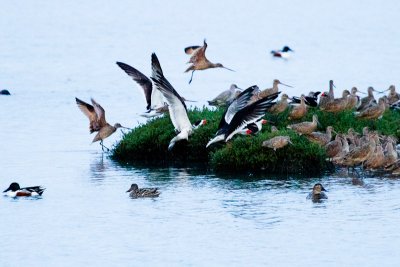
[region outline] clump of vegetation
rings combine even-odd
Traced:
[[[179,163],[192,162],[207,162],[209,159],[209,152],[206,148],[205,145],[213,135],[223,113],[223,110],[214,111],[207,108],[200,109],[196,108],[193,110],[189,110],[188,115],[191,122],[203,119],[207,119],[207,124],[200,127],[190,136],[188,141],[178,141],[172,150],[168,152],[168,145],[170,141],[176,134],[170,118],[168,114],[158,118],[152,119],[145,124],[140,125],[124,136],[123,140],[119,142],[113,151],[112,157],[117,160],[124,161],[142,161],[154,163],[162,163],[175,162]]]
[[[203,119],[207,119],[207,124],[199,128],[189,137],[189,141],[181,141],[176,144],[172,151],[168,151],[168,144],[175,134],[172,124],[168,115],[153,119],[145,124],[140,125],[124,136],[123,140],[118,143],[113,151],[112,157],[117,160],[125,162],[166,163],[208,163],[211,168],[216,171],[265,171],[271,173],[317,173],[327,170],[331,165],[326,162],[325,150],[318,145],[310,142],[304,136],[300,136],[290,130],[286,129],[287,125],[294,122],[287,119],[288,111],[277,115],[266,114],[266,119],[272,123],[278,128],[278,132],[270,133],[270,126],[264,127],[261,133],[254,136],[237,136],[227,143],[222,142],[215,144],[208,148],[205,147],[207,143],[214,135],[224,111],[223,109],[214,110],[205,107],[188,111],[188,116],[192,122]],[[354,128],[357,132],[361,132],[363,127],[368,126],[370,130],[376,130],[383,134],[400,137],[400,112],[387,110],[381,120],[364,120],[355,118],[352,111],[345,111],[335,114],[321,111],[311,107],[307,115],[302,121],[306,120],[311,121],[312,114],[317,114],[320,123],[318,127],[320,131],[325,131],[327,126],[333,126],[337,132],[346,132],[350,128]],[[276,151],[261,146],[262,142],[277,135],[289,135],[293,143]]]

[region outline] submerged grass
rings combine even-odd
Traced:
[[[177,143],[170,153],[167,148],[170,141],[175,135],[172,123],[168,115],[149,120],[146,124],[139,125],[124,137],[116,146],[113,151],[112,158],[122,162],[135,162],[165,164],[173,163],[177,164],[196,163],[206,163],[215,171],[231,172],[236,171],[266,171],[270,173],[319,173],[333,167],[325,161],[326,156],[324,148],[308,141],[304,136],[300,136],[290,130],[286,129],[287,125],[295,122],[287,120],[288,111],[278,115],[266,115],[267,119],[278,128],[278,132],[271,133],[269,124],[257,136],[237,136],[227,143],[222,142],[215,144],[208,148],[204,145],[214,136],[223,113],[222,109],[215,110],[204,107],[188,111],[188,115],[191,122],[202,119],[207,119],[207,124],[196,130],[193,135],[189,137],[189,141],[182,141]],[[337,132],[346,132],[350,128],[354,128],[357,132],[361,132],[363,127],[367,126],[372,130],[376,130],[383,134],[400,137],[400,112],[387,110],[381,120],[366,120],[356,119],[352,111],[346,111],[335,114],[321,111],[315,108],[310,108],[308,114],[302,121],[307,120],[311,121],[312,114],[317,114],[320,121],[319,130],[324,131],[327,126],[333,126]],[[286,135],[290,136],[293,144],[276,151],[261,146],[262,142],[277,135]]]

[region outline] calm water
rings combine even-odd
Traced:
[[[381,91],[391,84],[400,86],[399,73],[400,35],[396,19],[400,10],[399,1],[386,1],[384,5],[373,1],[339,1],[335,3],[274,1],[242,1],[233,5],[227,2],[161,1],[98,1],[94,2],[70,1],[3,1],[0,10],[0,89],[7,88],[13,93],[11,97],[0,96],[0,190],[15,180],[24,186],[42,185],[47,188],[42,199],[20,199],[0,198],[0,266],[96,266],[157,266],[227,266],[302,266],[314,264],[329,266],[399,266],[400,180],[386,177],[364,178],[364,185],[357,185],[344,173],[320,177],[219,177],[201,170],[168,168],[158,169],[121,166],[102,154],[99,144],[92,144],[86,119],[75,105],[74,96],[87,100],[92,96],[105,107],[108,121],[133,127],[144,120],[137,115],[145,106],[141,94],[130,79],[114,63],[118,60],[132,65],[150,75],[150,53],[156,51],[167,77],[180,93],[188,98],[198,100],[199,107],[233,82],[243,88],[257,83],[262,88],[269,87],[275,77],[296,88],[285,91],[291,96],[314,90],[327,90],[328,79],[334,79],[339,92],[355,85],[364,90],[371,85]],[[209,45],[207,54],[211,61],[220,62],[237,71],[213,70],[195,73],[193,83],[188,86],[189,74],[183,74],[188,59],[182,49],[188,45],[200,44],[205,37]],[[163,194],[157,199],[130,200],[125,192],[133,182],[143,186],[158,186]],[[314,182],[322,182],[328,190],[329,200],[316,205],[305,199]],[[290,45],[296,52],[288,62],[270,59],[269,51],[283,46]],[[119,131],[104,143],[110,147],[123,135]]]

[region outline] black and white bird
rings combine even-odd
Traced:
[[[288,52],[294,52],[290,47],[286,46],[285,46],[280,50],[272,50],[271,53],[273,57],[283,58],[286,59],[290,58],[290,53]]]
[[[241,93],[237,98],[226,110],[222,117],[216,134],[214,138],[209,141],[206,146],[207,147],[214,143],[222,141],[228,142],[235,134],[240,133],[250,124],[254,123],[264,116],[268,108],[275,104],[274,99],[276,99],[280,92],[275,93],[266,97],[256,101],[249,105],[247,105],[254,93],[258,90],[258,86],[252,86]]]
[[[319,91],[315,92],[311,91],[305,98],[305,104],[312,107],[317,107],[318,105],[318,96],[321,92]],[[295,96],[291,98],[291,104],[300,104],[301,100],[301,98]]]
[[[10,185],[7,189],[3,191],[3,194],[10,197],[22,197],[31,196],[33,197],[42,195],[45,189],[44,187],[38,186],[25,187],[21,188],[19,184],[15,182],[14,182],[10,184]]]
[[[146,112],[140,115],[148,118],[157,116],[162,114],[168,110],[167,106],[160,91],[153,87],[151,80],[145,75],[133,67],[127,64],[120,62],[116,62],[116,64],[130,76],[143,90],[144,95],[146,103]]]
[[[161,92],[163,96],[168,105],[169,113],[172,122],[175,128],[175,131],[179,133],[170,141],[168,148],[169,151],[174,147],[175,143],[181,140],[188,140],[188,138],[193,132],[196,129],[201,125],[205,124],[207,120],[202,120],[196,125],[192,125],[188,117],[187,113],[187,109],[184,100],[177,92],[169,82],[164,76],[158,59],[154,52],[152,55],[152,74],[151,78],[155,85],[157,89]]]

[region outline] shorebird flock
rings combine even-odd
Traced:
[[[225,111],[221,119],[215,135],[205,146],[209,147],[218,142],[228,142],[237,134],[247,135],[259,132],[266,121],[263,117],[267,114],[280,114],[289,109],[288,119],[293,122],[286,128],[306,137],[309,141],[324,147],[330,161],[339,166],[354,167],[359,165],[368,170],[388,170],[395,174],[400,174],[400,166],[396,149],[397,139],[393,136],[387,136],[364,129],[361,136],[351,128],[345,133],[337,133],[332,126],[327,126],[324,132],[317,131],[319,122],[316,113],[312,117],[312,121],[303,121],[304,118],[312,107],[328,113],[336,113],[346,110],[353,110],[355,119],[377,120],[381,118],[387,109],[400,109],[400,97],[393,84],[386,91],[378,91],[369,86],[367,95],[362,98],[357,94],[365,94],[354,87],[350,90],[343,90],[341,97],[334,97],[334,82],[329,80],[329,90],[325,92],[310,92],[306,95],[288,97],[284,92],[277,101],[280,92],[278,86],[293,87],[275,79],[272,83],[272,87],[261,90],[255,85],[243,90],[233,83],[228,90],[222,92],[208,102],[210,106],[224,107]],[[169,141],[168,150],[172,150],[177,142],[188,139],[196,130],[207,122],[206,118],[194,123],[190,122],[187,114],[186,99],[180,95],[165,77],[157,57],[154,52],[151,57],[152,72],[149,78],[135,68],[125,63],[117,62],[118,66],[124,71],[142,88],[146,102],[146,111],[140,115],[151,118],[168,112],[177,135]],[[103,144],[103,140],[120,128],[124,128],[118,123],[112,126],[106,122],[104,109],[92,99],[92,105],[76,98],[77,105],[90,120],[90,132],[98,132],[92,142],[100,141],[102,149],[106,149]],[[219,63],[213,63],[207,59],[206,54],[207,44],[205,39],[202,46],[190,46],[185,48],[184,52],[191,56],[189,61],[190,65],[185,72],[192,71],[189,83],[193,81],[193,73],[197,70],[204,70],[214,68],[223,68],[233,71]],[[276,136],[263,142],[262,146],[276,151],[292,143],[289,136]],[[287,46],[280,50],[270,51],[273,57],[287,59],[294,51]],[[388,95],[375,100],[374,93],[382,93],[389,91]]]

